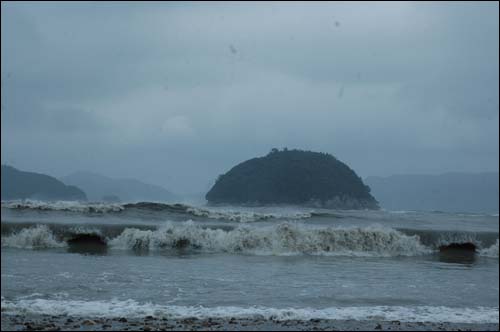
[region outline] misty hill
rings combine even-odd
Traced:
[[[11,166],[1,165],[1,200],[24,199],[51,200],[87,200],[86,194],[80,189],[74,186],[68,186],[53,177],[43,174],[21,171]]]
[[[283,204],[309,205],[343,209],[378,209],[377,201],[370,194],[370,188],[364,185],[362,181],[352,169],[331,155],[324,153],[296,150],[286,150],[280,151],[273,149],[267,156],[251,159],[241,163],[234,167],[227,173],[219,177],[214,185],[206,195],[209,204],[250,204],[254,205]]]
[[[395,175],[388,177],[369,177],[364,180],[371,188],[383,208],[390,210],[415,210],[453,212],[470,212],[499,213],[499,173],[448,173],[440,175]]]
[[[112,178],[89,172],[76,172],[60,179],[65,183],[79,186],[86,192],[89,200],[94,201],[110,201],[110,197],[114,201],[130,202],[141,201],[176,201],[178,197],[162,187],[145,183],[134,179],[124,179]]]

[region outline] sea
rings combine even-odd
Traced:
[[[88,317],[152,317],[182,318],[191,317],[293,319],[388,320],[415,322],[499,323],[499,215],[492,214],[403,211],[350,211],[286,206],[264,207],[218,207],[152,202],[117,204],[66,202],[1,201],[1,315],[62,315]]]

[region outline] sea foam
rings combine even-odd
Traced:
[[[494,258],[498,258],[499,256],[499,240],[497,239],[496,243],[492,245],[492,246],[488,248],[482,249],[479,251],[479,255],[482,256]]]
[[[414,307],[394,306],[369,306],[347,307],[309,308],[277,308],[257,306],[245,307],[230,306],[218,307],[188,306],[171,306],[149,303],[141,303],[131,300],[92,301],[70,300],[26,299],[14,301],[1,299],[2,314],[29,314],[62,315],[81,317],[104,317],[108,318],[121,317],[137,318],[146,316],[163,317],[174,319],[178,319],[194,317],[201,319],[206,318],[243,318],[285,320],[332,319],[343,320],[398,320],[404,322],[442,322],[465,323],[498,323],[499,307],[456,308],[440,306],[418,306]]]

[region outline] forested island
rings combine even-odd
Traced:
[[[285,150],[274,149],[266,156],[248,160],[237,165],[225,174],[219,176],[215,184],[205,196],[209,204],[263,205],[286,204],[311,206],[342,209],[379,209],[378,203],[370,193],[370,188],[364,184],[361,178],[348,166],[330,154],[317,152],[297,150]]]

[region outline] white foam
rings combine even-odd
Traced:
[[[72,226],[69,228],[67,233],[72,234],[70,235],[81,234],[92,234],[101,236],[103,235],[101,230],[95,227],[92,227],[80,225],[75,225],[77,226]]]
[[[491,246],[491,247],[483,249],[479,251],[479,255],[482,256],[496,258],[500,257],[499,256],[499,239],[497,239],[496,243]]]
[[[384,211],[389,213],[392,214],[413,214],[418,212],[414,210],[385,210],[384,208]]]
[[[39,225],[29,228],[23,228],[20,232],[9,235],[1,238],[2,247],[7,247],[29,249],[56,248],[63,247],[66,245],[64,242],[59,242],[54,236],[50,229],[45,225]]]
[[[148,303],[139,303],[133,300],[89,301],[56,300],[38,299],[26,299],[11,301],[2,298],[1,306],[2,314],[30,314],[65,315],[79,317],[127,317],[132,318],[149,316],[179,319],[191,317],[204,318],[252,318],[282,320],[335,319],[340,320],[398,320],[404,322],[442,322],[465,323],[498,323],[499,317],[499,307],[494,307],[453,308],[440,306],[418,306],[414,307],[392,306],[332,307],[320,309],[308,308],[273,308],[256,306],[248,307],[240,307],[230,306],[220,307],[186,306],[170,306]]]
[[[15,209],[34,209],[39,210],[62,211],[67,211],[83,213],[96,212],[96,213],[115,212],[124,210],[123,206],[119,204],[99,203],[90,203],[75,201],[61,201],[47,202],[35,200],[21,200],[17,201],[2,201],[0,205],[4,208]]]
[[[271,219],[288,219],[295,220],[302,219],[311,218],[312,214],[308,212],[299,212],[277,213],[260,213],[248,211],[223,210],[221,211],[211,210],[194,207],[188,207],[186,211],[191,214],[195,216],[199,216],[204,217],[211,219],[227,220],[231,221],[242,222],[246,222],[263,221]]]
[[[296,255],[301,254],[324,255],[370,256],[411,256],[429,253],[430,249],[421,244],[418,236],[409,236],[393,229],[380,227],[350,228],[315,228],[300,224],[285,222],[276,225],[263,227],[253,227],[242,225],[232,230],[212,229],[203,228],[189,220],[181,224],[167,223],[155,231],[130,228],[125,229],[120,235],[108,242],[113,248],[126,249],[156,250],[164,248],[172,248],[183,246],[208,252],[246,253],[260,255]]]

